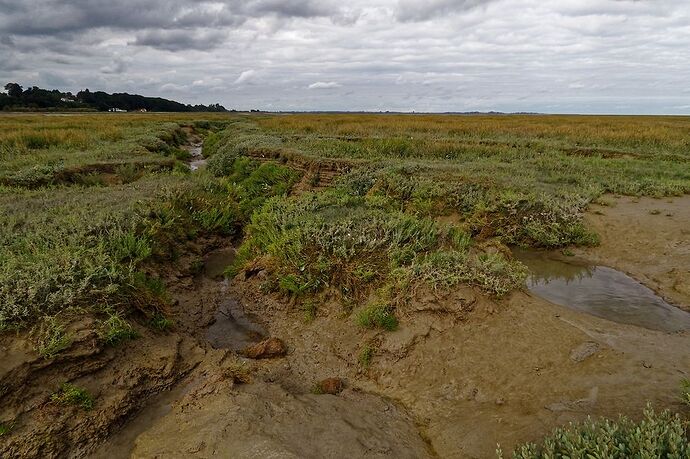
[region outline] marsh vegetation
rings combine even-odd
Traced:
[[[679,117],[484,116],[409,115],[170,115],[75,116],[9,115],[0,118],[0,333],[28,336],[42,359],[54,360],[70,349],[77,336],[73,325],[88,318],[96,340],[109,349],[131,344],[130,353],[150,333],[164,335],[176,327],[170,270],[197,248],[221,241],[238,249],[224,275],[245,280],[256,278],[261,293],[276,299],[297,313],[304,328],[327,316],[362,335],[352,362],[365,375],[376,361],[380,342],[414,318],[410,306],[422,291],[439,295],[464,287],[494,302],[523,288],[529,270],[513,256],[510,247],[570,250],[599,244],[599,236],[582,219],[590,203],[606,204],[605,194],[668,197],[690,194],[690,123]],[[678,417],[648,412],[640,427],[624,418],[615,423],[592,422],[556,432],[543,446],[528,445],[516,450],[516,457],[547,457],[618,444],[624,449],[601,457],[623,457],[654,435],[665,451],[687,452],[686,424]],[[55,404],[92,409],[99,403],[85,390],[66,382],[49,399]],[[191,173],[186,145],[202,139],[206,166]],[[15,435],[15,419],[0,419],[0,437]],[[204,269],[197,257],[189,269],[193,277]]]

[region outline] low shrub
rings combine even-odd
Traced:
[[[513,454],[513,459],[582,458],[621,459],[634,458],[690,458],[690,443],[687,433],[687,424],[677,415],[673,415],[667,411],[656,413],[649,406],[644,412],[641,422],[635,422],[625,417],[620,417],[617,421],[607,420],[594,421],[588,420],[581,424],[571,424],[567,427],[558,429],[538,444],[531,443],[517,447]],[[499,449],[498,456],[503,457]]]

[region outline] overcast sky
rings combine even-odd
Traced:
[[[571,113],[690,113],[690,1],[682,0],[217,0],[0,0],[0,81],[74,91],[85,88],[165,97],[188,103],[221,103],[229,108],[279,110],[525,111]]]

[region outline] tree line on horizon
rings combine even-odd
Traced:
[[[135,94],[121,93],[115,93],[111,94],[101,91],[90,92],[88,88],[80,91],[75,95],[70,92],[62,92],[56,89],[50,90],[35,86],[25,89],[17,83],[7,83],[4,87],[6,93],[0,93],[0,110],[8,111],[17,110],[71,110],[94,111],[141,111],[166,112],[224,112],[229,111],[220,104],[198,105],[185,104],[175,101],[157,97],[147,97]]]

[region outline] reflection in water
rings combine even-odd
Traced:
[[[515,250],[514,255],[530,269],[531,275],[528,281],[528,287],[531,292],[554,303],[616,322],[634,325],[650,329],[672,332],[690,329],[690,314],[670,305],[648,288],[621,272],[604,266],[591,266],[552,259],[547,252]]]
[[[249,319],[244,313],[242,306],[234,299],[228,298],[221,305],[216,313],[214,323],[206,330],[206,338],[212,346],[217,349],[221,348],[233,350],[237,352],[243,351],[247,347],[260,341],[266,336],[266,331],[260,326]]]

